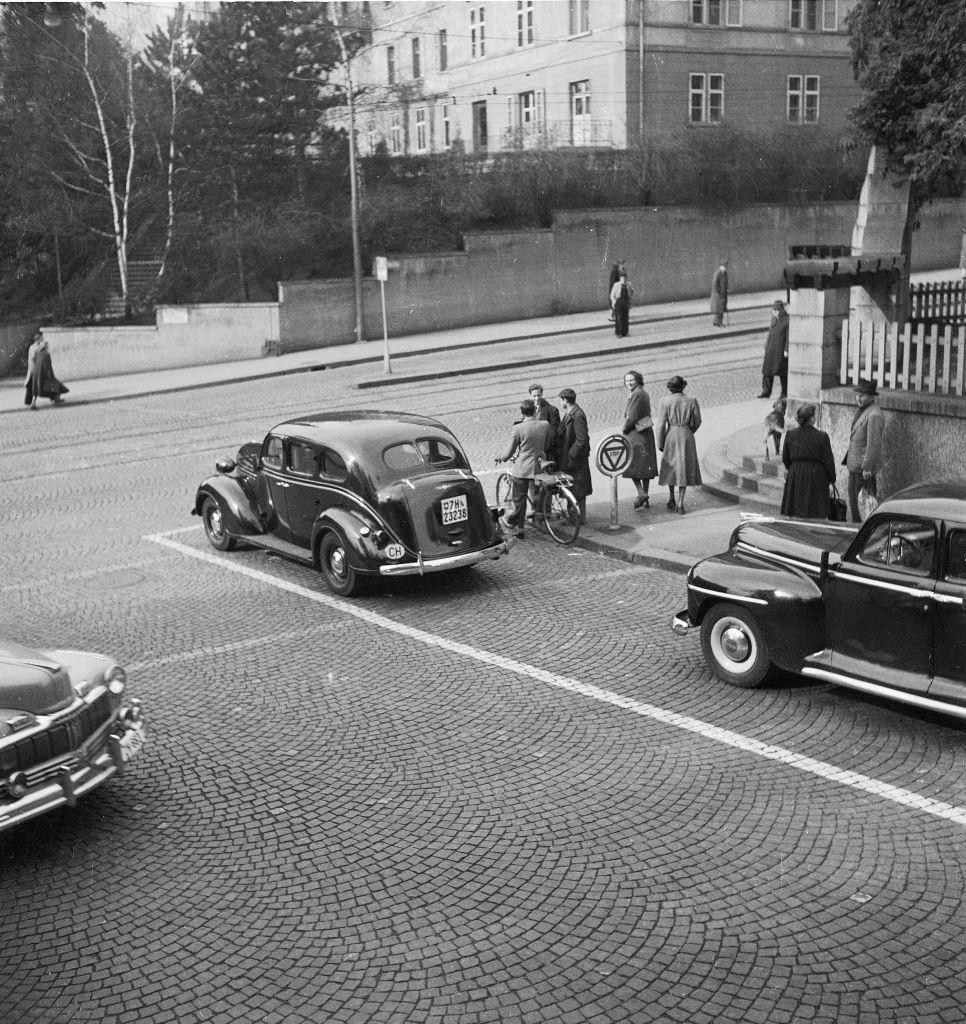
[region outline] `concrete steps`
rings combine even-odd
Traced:
[[[701,456],[703,488],[723,500],[742,505],[754,511],[777,513],[780,508],[785,479],[785,470],[770,440],[766,459],[764,439],[765,435],[764,418],[770,407],[762,403],[762,425],[745,428],[726,438],[711,445]]]

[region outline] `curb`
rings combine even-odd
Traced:
[[[388,377],[360,381],[355,385],[358,390],[427,381],[506,369],[513,369],[547,362],[548,356],[543,355],[527,358],[456,369]],[[605,356],[640,350],[653,350],[717,338],[737,337],[749,333],[749,327],[740,329],[720,331],[695,335],[684,338],[667,339],[659,341],[629,343],[598,350],[594,356]],[[523,338],[500,339],[505,341],[524,340],[551,335],[530,335]],[[561,359],[585,358],[576,354],[571,356],[562,356]],[[574,333],[568,331],[555,334]]]
[[[696,560],[685,557],[676,553],[654,548],[650,553],[629,551],[593,537],[579,535],[574,542],[574,546],[598,554],[626,562],[660,569],[682,575],[688,572]]]

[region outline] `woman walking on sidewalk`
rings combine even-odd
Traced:
[[[52,404],[59,404],[63,402],[62,395],[68,393],[69,389],[56,378],[53,371],[48,342],[38,331],[28,351],[24,404],[35,410],[38,397],[50,398]]]
[[[658,447],[663,453],[658,483],[669,487],[670,495],[667,507],[683,515],[685,511],[684,501],[687,485],[700,485],[702,481],[695,443],[694,434],[701,425],[700,409],[696,399],[683,395],[688,382],[678,375],[674,375],[666,382],[670,395],[661,400],[658,419],[659,424]],[[678,501],[675,500],[675,486],[678,486]]]
[[[657,476],[657,460],[650,400],[643,386],[643,377],[638,371],[632,370],[624,374],[624,385],[628,392],[628,400],[625,408],[622,432],[630,444],[630,462],[621,476],[631,479],[637,491],[634,508],[649,507],[649,480]]]

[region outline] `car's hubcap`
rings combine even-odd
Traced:
[[[223,526],[222,517],[219,509],[214,508],[209,511],[208,519],[210,530],[213,536],[220,537],[223,531]]]
[[[739,626],[732,624],[722,631],[720,639],[720,648],[727,658],[736,663],[740,663],[746,661],[751,651],[751,643],[747,634]]]
[[[344,577],[346,573],[346,562],[345,553],[342,548],[338,547],[331,551],[329,559],[329,563],[332,574],[340,578]]]

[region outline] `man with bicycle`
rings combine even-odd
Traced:
[[[525,399],[519,407],[523,420],[515,425],[509,449],[505,457],[496,459],[497,463],[515,459],[509,473],[513,481],[512,497],[513,511],[506,521],[514,530],[514,536],[518,539],[523,539],[527,497],[535,476],[541,471],[541,463],[544,458],[549,438],[549,423],[536,419],[536,408],[532,399]]]

